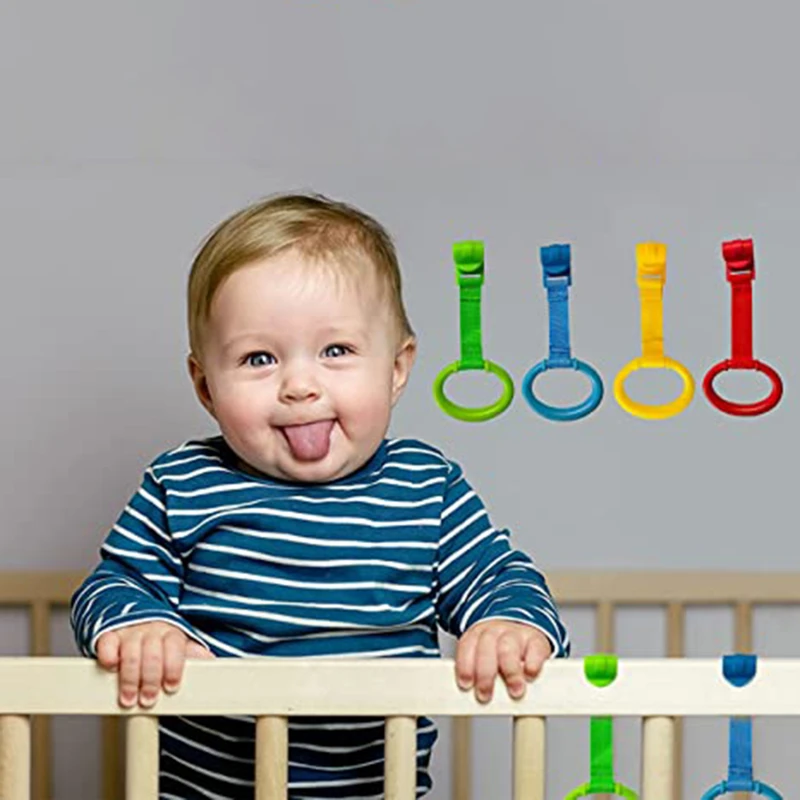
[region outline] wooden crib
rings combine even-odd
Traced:
[[[534,696],[515,704],[500,692],[488,707],[478,707],[470,696],[457,691],[448,662],[372,663],[366,673],[364,665],[315,662],[306,682],[293,677],[292,713],[363,713],[387,717],[386,799],[413,799],[415,716],[422,714],[452,716],[452,800],[473,800],[471,777],[471,717],[484,714],[514,717],[514,793],[516,800],[544,800],[544,719],[549,716],[634,715],[643,717],[642,793],[645,800],[680,800],[682,759],[681,718],[697,714],[800,715],[800,659],[761,660],[768,680],[739,698],[709,689],[714,664],[709,659],[685,659],[685,615],[690,606],[724,606],[734,609],[735,651],[752,652],[754,609],[758,606],[800,606],[800,573],[678,572],[593,572],[550,572],[548,579],[559,606],[592,608],[595,616],[595,652],[615,652],[615,612],[626,607],[659,607],[666,614],[666,659],[620,660],[627,676],[604,693],[577,692],[580,659],[549,663]],[[65,572],[0,573],[0,607],[23,607],[29,610],[31,654],[38,659],[0,659],[0,687],[22,680],[36,687],[36,701],[20,698],[21,708],[8,708],[0,688],[0,794],[4,800],[52,798],[50,714],[75,713],[73,704],[104,719],[100,758],[103,800],[155,798],[157,718],[151,715],[119,714],[106,684],[85,659],[40,659],[50,655],[50,618],[52,609],[64,607],[84,574]],[[253,713],[258,715],[257,799],[270,800],[285,797],[286,741],[286,691],[260,698],[260,708],[246,709],[246,699],[227,696],[225,708],[215,704],[213,670],[237,669],[236,685],[249,686],[254,676],[243,676],[243,670],[270,668],[277,686],[281,686],[283,665],[225,661],[192,663],[194,692],[182,692],[170,699],[170,713]],[[677,674],[697,689],[680,693],[643,691],[646,680],[668,687]],[[331,708],[322,708],[312,689],[322,670]],[[122,748],[122,717],[127,725],[127,751]],[[411,670],[417,678],[399,678],[397,670]],[[28,758],[32,764],[32,790],[28,789]],[[234,710],[231,701],[245,704]],[[340,685],[340,694],[329,690]]]

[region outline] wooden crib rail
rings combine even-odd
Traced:
[[[511,716],[514,720],[514,800],[545,800],[544,718],[560,716],[633,716],[642,718],[643,752],[641,779],[643,800],[672,800],[674,794],[672,763],[675,719],[688,716],[800,716],[800,659],[759,659],[757,679],[738,689],[724,679],[719,659],[619,659],[616,680],[602,689],[592,685],[584,678],[582,661],[550,660],[522,700],[511,700],[499,684],[492,704],[480,705],[471,693],[457,689],[452,659],[392,659],[382,660],[238,659],[188,662],[182,692],[164,696],[151,710],[122,711],[116,704],[115,677],[83,658],[0,658],[0,796],[9,800],[29,800],[30,745],[28,715],[76,714],[113,715],[127,718],[128,735],[126,800],[156,800],[158,785],[158,715],[252,714],[256,716],[256,800],[285,800],[287,795],[288,719],[293,716],[376,716],[386,718],[385,797],[389,800],[414,800],[416,793],[416,718],[423,715],[466,716]]]
[[[153,709],[122,710],[117,704],[116,677],[87,659],[76,657],[1,657],[0,662],[0,715],[87,715],[148,716],[183,715],[351,716],[372,717],[437,715],[479,717],[548,716],[569,717],[608,716],[800,716],[800,658],[759,658],[757,677],[745,687],[735,688],[722,676],[722,658],[678,659],[646,658],[619,658],[617,678],[600,690],[585,679],[583,659],[549,660],[522,700],[511,699],[499,679],[492,703],[480,704],[471,692],[457,689],[454,660],[413,658],[328,660],[319,658],[200,659],[187,661],[181,691],[171,695],[163,693]]]
[[[596,617],[594,650],[612,652],[615,648],[615,616],[618,608],[641,606],[661,607],[667,616],[665,654],[670,657],[683,657],[685,649],[684,628],[686,609],[692,606],[726,606],[734,610],[734,647],[739,653],[752,651],[753,609],[760,605],[800,605],[800,572],[682,571],[624,571],[557,571],[547,574],[551,589],[561,607],[580,606],[592,608]],[[85,577],[85,573],[76,571],[34,571],[30,572],[0,572],[0,607],[22,607],[30,610],[30,655],[45,656],[51,653],[50,630],[52,609],[65,607],[73,591]],[[103,718],[101,770],[102,774],[102,796],[107,800],[119,800],[122,796],[121,730],[119,717],[113,714]],[[452,800],[472,800],[471,763],[471,725],[469,716],[457,716],[452,725]],[[51,748],[49,718],[37,715],[33,721],[33,800],[48,800],[52,797]],[[681,799],[682,769],[681,722],[677,719],[675,726],[673,777],[676,800]],[[536,722],[517,720],[514,731],[535,731]]]

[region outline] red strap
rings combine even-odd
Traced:
[[[730,362],[730,368],[753,368],[752,282],[755,276],[755,268],[752,239],[725,241],[722,246],[722,252],[726,265],[726,273],[732,289],[732,352]]]
[[[735,416],[756,416],[771,410],[780,402],[783,392],[782,379],[774,368],[753,358],[753,342],[752,285],[755,275],[755,268],[752,239],[725,241],[722,246],[722,252],[726,265],[726,274],[732,288],[732,357],[719,362],[708,370],[703,381],[703,390],[710,403],[719,410]],[[721,397],[714,387],[714,380],[725,370],[750,369],[763,373],[773,385],[768,397],[753,403],[737,403]]]

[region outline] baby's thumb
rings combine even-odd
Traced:
[[[215,658],[214,654],[205,647],[197,642],[192,640],[187,644],[186,653],[187,658],[207,659],[211,659]]]

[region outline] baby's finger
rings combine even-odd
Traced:
[[[163,641],[163,655],[164,659],[163,672],[163,687],[166,692],[173,693],[177,691],[182,679],[188,641],[186,635],[177,628],[165,635]]]
[[[98,663],[104,668],[115,671],[118,669],[120,657],[120,637],[116,632],[112,631],[100,636],[97,642],[96,649]]]
[[[526,679],[533,680],[540,674],[543,664],[550,656],[552,652],[552,647],[549,642],[542,643],[541,639],[529,640],[524,659]]]
[[[138,695],[141,676],[141,652],[142,644],[140,636],[127,636],[121,641],[120,650],[119,683],[119,701],[122,706],[127,708],[135,705]]]
[[[522,648],[518,637],[512,633],[506,633],[497,641],[498,666],[500,673],[507,687],[509,695],[513,698],[517,699],[524,696],[526,685],[524,671]]]
[[[498,670],[497,635],[486,629],[481,635],[476,651],[475,660],[475,693],[479,702],[488,702],[492,697]]]
[[[186,658],[207,659],[211,659],[215,658],[213,653],[201,644],[193,640],[189,640],[186,649]]]
[[[470,690],[474,684],[475,678],[475,656],[479,638],[480,637],[469,631],[457,642],[456,659],[455,663],[457,683],[462,690]]]
[[[145,636],[142,644],[141,665],[141,682],[139,694],[139,702],[144,707],[150,707],[154,705],[158,697],[163,680],[164,656],[164,638],[162,633],[154,632]]]

